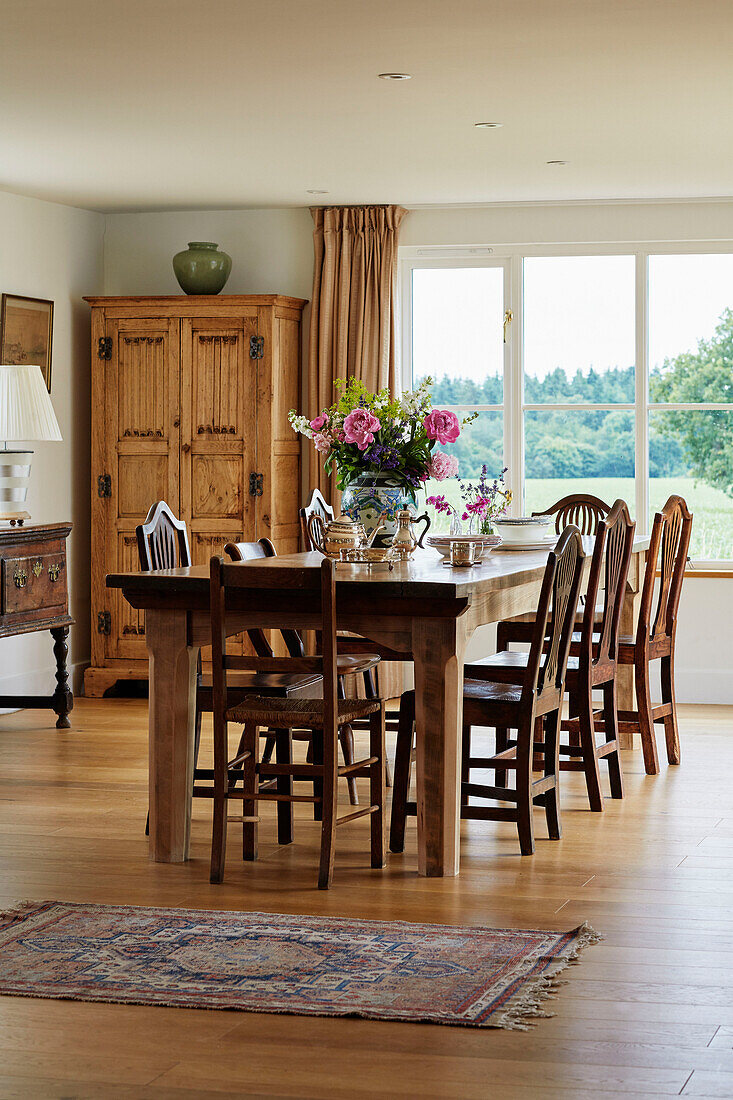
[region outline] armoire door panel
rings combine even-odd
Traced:
[[[162,318],[108,319],[106,323],[107,337],[111,339],[111,356],[106,365],[106,391],[110,399],[105,410],[107,459],[103,473],[110,475],[110,497],[105,499],[106,523],[106,558],[108,571],[136,571],[139,567],[135,535],[135,525],[144,520],[152,504],[163,498],[175,512],[180,508],[179,484],[180,386],[179,380],[180,328],[178,320]],[[143,620],[122,600],[112,610],[112,631],[106,638],[106,655],[111,658],[146,658]]]
[[[137,519],[145,517],[151,505],[160,499],[169,499],[169,455],[165,453],[142,453],[134,454],[124,453],[119,455],[117,479],[118,489],[118,518],[123,519]]]
[[[241,521],[248,508],[243,501],[245,473],[241,454],[225,455],[191,453],[191,521],[216,517]]]
[[[182,404],[181,469],[181,510],[194,536],[220,535],[224,542],[255,538],[255,515],[254,500],[249,493],[250,474],[256,471],[256,360],[250,359],[250,340],[258,331],[257,308],[227,318],[181,319]]]

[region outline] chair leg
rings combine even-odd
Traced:
[[[596,752],[593,711],[592,689],[588,686],[579,690],[577,694],[577,705],[580,733],[580,743],[583,754],[583,762],[590,807],[593,812],[603,812],[605,808],[601,785],[600,772]]]
[[[217,735],[216,725],[214,733],[214,781],[210,878],[210,883],[219,883],[223,881],[225,863],[227,824],[227,807],[228,773],[227,768],[228,750],[226,730],[228,730],[225,722],[221,739]]]
[[[624,797],[623,777],[618,740],[619,733],[618,728],[617,682],[615,678],[603,686],[603,711],[605,738],[607,743],[616,740],[617,750],[606,757],[608,765],[611,795],[613,798],[620,799]]]
[[[533,771],[538,772],[543,772],[544,766],[543,750],[533,747]],[[534,735],[535,741],[535,745],[543,740],[543,717],[537,717],[535,724]]]
[[[508,730],[503,727],[497,727],[495,733],[496,753],[502,752],[507,748],[508,740]],[[505,769],[497,768],[495,772],[495,786],[500,787],[507,787],[507,773]]]
[[[311,762],[316,765],[323,765],[324,761],[323,730],[313,730],[311,738]],[[316,799],[313,812],[314,821],[323,821],[323,804],[324,786],[322,778],[315,778],[313,782],[313,793]]]
[[[637,699],[638,719],[646,774],[658,774],[660,770],[658,758],[652,711],[649,681],[649,668],[647,660],[637,658],[635,665],[635,682]]]
[[[668,763],[677,766],[680,762],[680,745],[677,718],[674,678],[674,653],[661,659],[661,690],[662,702],[671,706],[671,714],[664,717],[664,726]]]
[[[368,669],[363,673],[365,692],[366,699],[375,699],[379,697],[378,689],[373,669]],[[392,787],[393,782],[389,759],[385,756],[385,765],[386,787]],[[354,802],[351,804],[358,804],[358,802]]]
[[[544,804],[549,838],[553,840],[559,840],[562,835],[560,796],[559,784],[560,780],[559,753],[560,732],[560,711],[555,711],[545,716],[544,723],[544,776],[554,776],[555,786],[544,794]]]
[[[390,837],[390,850],[395,853],[404,851],[406,819],[406,804],[409,792],[415,713],[414,692],[405,692],[401,699],[395,755],[394,784],[392,798]]]
[[[245,795],[254,796],[257,792],[258,777],[256,768],[258,760],[259,738],[259,731],[257,725],[253,723],[245,723],[245,735],[246,747],[250,754],[243,764],[243,786]],[[254,820],[243,823],[243,859],[247,861],[253,861],[257,859],[258,851],[258,823]],[[246,796],[242,803],[243,809],[243,816],[254,818],[257,812],[257,803],[252,796],[249,800]]]
[[[277,822],[278,844],[285,845],[291,843],[293,839],[294,818],[292,802],[280,801],[277,805]],[[292,764],[292,734],[290,729],[279,729],[275,733],[276,764]],[[292,796],[293,792],[293,777],[288,775],[277,776],[276,785],[277,793]]]
[[[524,727],[517,731],[516,779],[517,805],[517,823],[521,855],[532,855],[535,849],[533,827],[532,770],[534,717],[530,716]]]
[[[314,731],[314,750],[316,741],[316,732],[320,733],[320,738],[323,750],[324,773],[322,787],[323,794],[322,811],[321,847],[318,885],[319,889],[328,889],[332,883],[334,858],[337,809],[337,747],[335,738],[325,736],[325,731]]]
[[[462,731],[461,775],[461,791],[460,804],[462,808],[469,805],[469,795],[465,793],[464,786],[470,782],[471,731],[472,727],[464,723]]]
[[[355,759],[355,748],[353,730],[350,724],[346,724],[339,729],[339,737],[344,763],[347,765],[353,764]],[[351,775],[347,777],[347,782],[350,804],[358,806],[359,802],[355,775]]]
[[[385,866],[386,860],[385,830],[386,784],[385,766],[386,756],[384,705],[379,711],[370,715],[369,736],[370,756],[377,757],[377,761],[369,766],[370,804],[379,808],[371,814],[371,868],[381,868]]]
[[[265,745],[261,759],[262,763],[270,763],[272,759],[273,753],[276,747],[276,735],[272,732],[268,732],[265,741]]]

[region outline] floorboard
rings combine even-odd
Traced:
[[[466,821],[462,834],[462,870],[459,879],[424,880],[416,874],[415,825],[410,822],[406,849],[382,873],[368,869],[368,822],[339,831],[334,887],[327,893],[316,890],[319,833],[305,806],[296,808],[296,842],[285,849],[276,844],[273,806],[263,808],[260,861],[253,865],[239,861],[237,829],[231,828],[225,883],[209,885],[210,803],[195,802],[191,862],[181,866],[149,863],[143,830],[146,810],[146,703],[138,700],[79,700],[72,731],[55,731],[45,711],[0,715],[0,910],[27,898],[247,910],[560,929],[589,920],[605,939],[566,973],[567,983],[548,1007],[555,1015],[522,1032],[95,1004],[0,997],[0,1097],[119,1097],[183,1100],[214,1098],[465,1098],[515,1100],[602,1100],[614,1097],[733,1097],[733,799],[729,778],[733,765],[733,707],[682,707],[682,766],[647,777],[638,751],[624,753],[626,799],[606,800],[605,814],[589,813],[581,775],[563,774],[563,840],[551,843],[537,814],[535,857],[521,858],[512,825]],[[210,727],[205,722],[203,755],[210,753]]]

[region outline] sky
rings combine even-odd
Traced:
[[[635,281],[633,256],[529,257],[524,264],[525,332],[525,370],[540,379],[559,365],[569,371],[632,366],[635,353]],[[413,356],[415,377],[448,373],[478,379],[502,373],[503,269],[499,267],[415,269],[413,287]],[[710,338],[723,308],[733,305],[733,255],[676,255],[649,257],[649,354],[651,367],[683,351],[695,349],[699,338]]]

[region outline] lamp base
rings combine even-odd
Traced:
[[[25,521],[31,518],[30,513],[26,511],[18,512],[4,512],[0,511],[0,524],[9,523],[11,527],[17,526],[20,527],[24,526]]]

